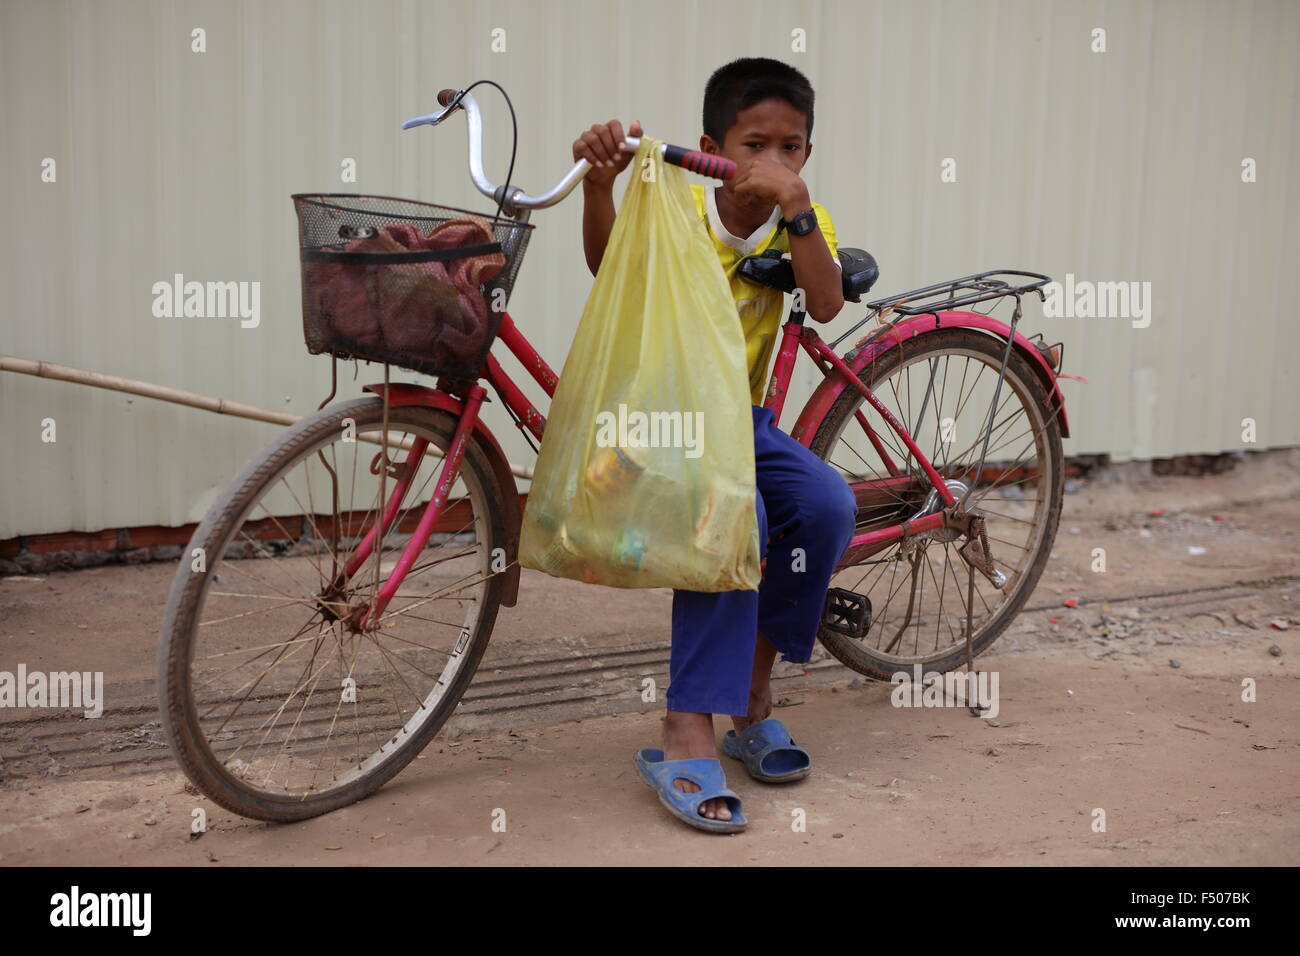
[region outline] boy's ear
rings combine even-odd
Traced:
[[[712,154],[721,154],[721,148],[712,137],[706,134],[702,134],[700,140],[700,144],[699,148],[701,152]]]

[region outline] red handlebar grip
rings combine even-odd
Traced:
[[[737,168],[735,162],[720,156],[695,150],[687,152],[682,165],[686,168],[703,175],[724,180],[734,177]]]
[[[446,107],[456,95],[458,91],[453,89],[444,89],[439,92],[437,96],[438,101],[441,106]]]
[[[664,152],[665,161],[709,177],[726,180],[734,176],[737,168],[734,162],[718,155],[667,145]]]

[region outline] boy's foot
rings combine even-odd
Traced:
[[[767,783],[787,783],[804,779],[812,769],[811,756],[794,741],[785,725],[779,719],[769,718],[751,725],[741,732],[730,731],[723,737],[722,748],[726,755],[742,762],[752,778]]]
[[[743,717],[732,716],[733,727],[737,735],[750,726],[770,717],[772,711],[771,674],[778,652],[769,639],[760,631],[757,636],[750,686],[747,715]]]
[[[733,727],[737,735],[750,726],[770,717],[773,709],[770,682],[770,675],[765,680],[756,675],[751,684],[748,707],[749,711],[746,717],[732,716]]]
[[[781,739],[789,737],[789,731],[777,721],[775,728],[767,727],[760,730],[770,749],[765,751],[760,744],[747,742],[745,747],[740,746],[745,731],[751,727],[769,719],[773,711],[770,678],[770,664],[758,662],[752,677],[747,716],[731,718],[735,732],[726,734],[723,743],[723,750],[727,755],[743,761],[751,776],[765,782],[780,783],[803,779],[811,769],[811,757],[790,738],[788,746],[783,746]]]
[[[665,760],[674,760],[694,758],[718,758],[711,714],[699,714],[668,710],[663,722],[663,751]],[[705,801],[699,808],[700,815],[711,819],[730,820],[732,816],[725,800],[718,798]],[[673,785],[683,793],[696,793],[700,788],[694,782],[678,778]]]

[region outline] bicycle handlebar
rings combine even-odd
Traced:
[[[437,125],[458,109],[465,111],[468,127],[468,162],[471,179],[482,194],[502,205],[505,210],[526,210],[550,207],[563,200],[592,167],[587,160],[579,160],[549,192],[535,196],[513,186],[509,196],[498,195],[506,188],[494,186],[484,173],[482,150],[482,124],[478,104],[470,93],[444,88],[436,96],[442,108],[439,112],[409,120],[402,124],[402,130],[421,125]],[[736,174],[736,164],[722,156],[665,144],[660,147],[664,161],[712,178],[729,179]],[[640,146],[640,138],[627,136],[622,143],[624,151],[635,151]]]

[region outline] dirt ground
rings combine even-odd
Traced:
[[[975,718],[962,708],[894,708],[888,685],[867,682],[826,658],[777,682],[779,716],[815,758],[813,775],[784,788],[755,783],[731,760],[723,764],[751,822],[746,833],[726,838],[692,831],[671,818],[631,767],[634,749],[658,745],[660,708],[608,690],[626,665],[638,674],[666,672],[669,592],[599,589],[526,572],[519,607],[504,610],[475,686],[520,681],[516,706],[488,705],[435,743],[391,784],[364,802],[298,825],[269,825],[235,817],[194,793],[158,741],[153,659],[171,565],[121,566],[0,580],[0,670],[104,670],[109,685],[104,718],[0,710],[0,862],[7,865],[762,864],[1294,865],[1300,862],[1300,642],[1300,451],[1252,457],[1224,475],[1135,479],[1110,474],[1071,488],[1052,560],[1030,604],[979,664],[1000,674],[1000,713],[994,722]],[[524,685],[532,673],[564,673],[581,692],[541,694]],[[197,807],[207,811],[208,832],[191,839],[190,816]],[[1106,550],[1106,572],[1091,569],[1098,547]],[[1256,702],[1241,699],[1245,680],[1255,682]]]

